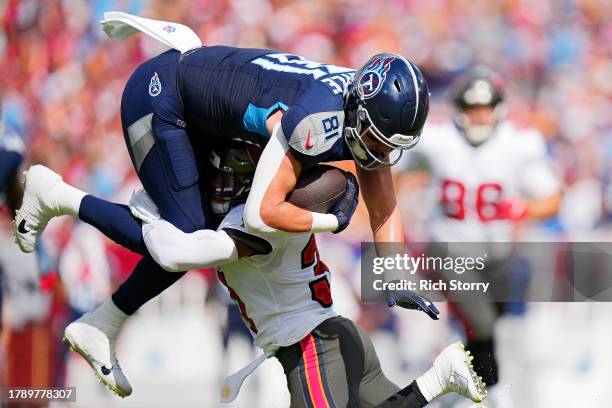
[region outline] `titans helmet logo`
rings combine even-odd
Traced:
[[[393,55],[386,57],[378,57],[370,64],[365,68],[359,80],[359,83],[364,99],[370,98],[376,95],[379,91],[386,78],[386,74],[389,70],[391,66],[391,62],[396,59]]]

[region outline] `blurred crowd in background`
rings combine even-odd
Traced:
[[[432,120],[448,114],[447,89],[456,76],[478,63],[488,64],[505,77],[509,93],[510,118],[540,130],[549,142],[551,153],[567,186],[576,188],[582,198],[570,212],[583,214],[568,217],[569,228],[590,228],[612,212],[610,181],[612,162],[612,48],[612,3],[602,0],[547,0],[535,2],[524,0],[386,1],[381,3],[349,0],[307,2],[271,0],[194,1],[146,0],[6,0],[0,3],[0,86],[7,125],[16,129],[28,143],[29,161],[46,163],[73,183],[105,197],[113,197],[133,174],[120,133],[119,102],[126,79],[139,62],[162,51],[159,44],[143,36],[120,42],[108,40],[98,25],[105,10],[121,10],[135,14],[184,23],[194,29],[206,44],[226,44],[244,47],[267,47],[303,55],[308,59],[352,67],[360,66],[370,55],[381,50],[397,52],[414,61],[425,73],[432,95]]]
[[[612,2],[604,0],[387,0],[379,2],[354,0],[305,1],[263,0],[1,0],[0,5],[0,95],[6,127],[21,136],[27,147],[25,166],[42,162],[64,176],[66,181],[98,196],[125,203],[139,184],[123,142],[119,114],[120,97],[127,78],[139,63],[163,51],[163,46],[141,35],[118,42],[107,39],[99,26],[104,11],[119,10],[138,15],[186,24],[199,35],[204,43],[276,49],[304,56],[311,60],[358,68],[371,54],[382,51],[398,52],[418,64],[427,79],[431,93],[431,121],[447,119],[453,114],[447,93],[454,78],[480,62],[499,72],[506,82],[509,118],[521,126],[537,128],[546,139],[552,163],[565,191],[560,214],[541,228],[542,239],[559,240],[576,237],[597,238],[612,218],[612,35]],[[26,301],[31,308],[39,308],[41,313],[11,310],[13,329],[25,328],[32,321],[40,323],[20,338],[23,354],[7,353],[0,361],[4,367],[9,358],[14,365],[27,359],[51,361],[38,377],[60,385],[68,375],[62,363],[66,351],[56,343],[65,323],[100,302],[129,272],[138,258],[83,225],[67,219],[52,223],[44,236],[45,254],[39,263],[47,266],[47,291],[40,302]],[[352,232],[322,240],[338,254],[329,266],[337,268],[343,298],[354,298],[359,241],[368,239],[365,213],[360,211]],[[422,223],[425,218],[413,187],[417,185],[407,178],[399,193],[410,233],[424,239]],[[362,311],[354,300],[338,307],[373,330],[391,325],[394,317],[389,314],[372,324],[372,311]],[[194,279],[207,289],[216,285],[210,273],[202,272]],[[16,384],[22,381],[36,382],[31,371],[7,380]],[[0,217],[2,234],[9,235],[9,217]],[[10,237],[2,240],[3,253],[11,246]],[[48,345],[39,342],[46,337]]]

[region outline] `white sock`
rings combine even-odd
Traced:
[[[445,392],[439,380],[436,372],[435,367],[432,366],[428,371],[416,380],[420,391],[427,401],[428,402],[439,396],[444,394]]]
[[[88,315],[89,319],[92,320],[96,327],[100,329],[103,332],[113,341],[115,340],[125,321],[129,316],[119,309],[114,303],[111,298],[110,298]]]
[[[78,217],[81,200],[88,194],[62,181],[60,181],[52,188],[51,193],[57,209],[62,215],[69,215],[74,217]]]

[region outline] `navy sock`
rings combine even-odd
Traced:
[[[182,277],[184,273],[171,273],[163,270],[150,256],[142,239],[141,224],[131,213],[128,206],[113,203],[88,195],[83,198],[79,210],[79,219],[93,226],[115,242],[131,250],[144,256],[135,268],[131,275],[120,286],[112,297],[113,301],[118,308],[128,315],[132,314],[141,306],[170,286]]]
[[[399,391],[377,406],[376,408],[422,408],[429,404],[421,392],[416,381],[413,381],[409,386]]]
[[[0,194],[2,194],[8,189],[8,185],[12,180],[16,173],[22,160],[22,156],[18,153],[10,151],[7,151],[0,149]]]
[[[129,315],[133,314],[139,307],[158,295],[167,288],[173,284],[185,274],[185,272],[176,273],[172,273],[165,271],[149,257],[143,257],[139,262],[130,276],[126,279],[112,296],[113,301],[117,307],[125,313]]]
[[[147,256],[149,255],[142,236],[141,225],[140,221],[133,217],[128,206],[109,202],[90,195],[86,195],[81,202],[79,210],[79,218],[83,221],[93,226],[115,242],[134,252]]]

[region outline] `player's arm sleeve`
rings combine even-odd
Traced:
[[[199,230],[192,233],[185,233],[163,219],[159,219],[143,225],[143,236],[147,249],[154,260],[165,270],[171,272],[179,272],[187,270],[217,267],[238,259],[238,250],[234,241],[224,230]]]
[[[534,132],[525,136],[530,138],[529,143],[525,146],[526,150],[526,157],[525,164],[522,169],[520,183],[522,191],[527,198],[534,199],[545,198],[561,191],[561,185],[559,180],[555,174],[551,165],[543,138],[538,134]]]
[[[285,157],[289,149],[286,137],[284,135],[281,125],[277,124],[274,128],[271,137],[264,150],[259,160],[244,211],[244,222],[247,232],[255,234],[284,235],[290,233],[285,230],[279,229],[269,225],[265,222],[261,212],[264,197],[281,167],[281,163]],[[292,206],[291,211],[295,214],[302,216],[304,212],[308,212],[312,217],[312,222],[310,227],[310,231],[291,231],[294,232],[316,232],[333,231],[338,228],[338,220],[334,215],[311,212]]]
[[[179,272],[192,269],[215,267],[237,260],[239,256],[239,250],[234,240],[225,231],[199,230],[192,233],[186,233],[180,230],[170,223],[160,218],[159,210],[153,201],[143,189],[133,194],[129,204],[132,214],[138,219],[143,220],[142,234],[147,249],[154,260],[165,270],[171,272]]]
[[[239,206],[232,209],[228,215],[223,220],[219,226],[217,231],[223,231],[235,241],[247,247],[251,250],[251,255],[266,255],[270,253],[285,241],[286,237],[281,235],[271,236],[267,234],[259,234],[247,231],[244,220],[244,206]]]

